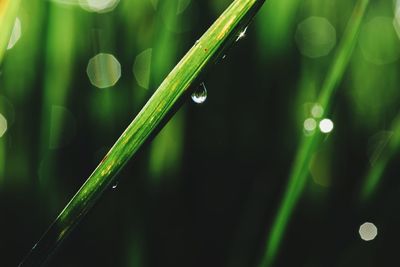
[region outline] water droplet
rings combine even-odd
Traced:
[[[202,48],[202,45],[200,43],[200,39],[199,39],[195,42],[194,47],[197,47]]]
[[[242,39],[246,36],[246,34],[248,27],[245,27],[238,35],[237,40],[236,38],[236,42],[237,42]]]
[[[203,81],[198,88],[196,90],[191,96],[192,99],[195,103],[200,104],[204,103],[206,101],[207,97],[207,90],[205,85]]]
[[[116,189],[118,186],[118,182],[117,182],[112,185],[112,189]]]

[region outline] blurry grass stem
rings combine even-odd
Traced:
[[[175,105],[180,97],[188,92],[189,88],[205,70],[209,64],[214,62],[221,54],[223,48],[234,42],[238,33],[247,26],[264,2],[264,0],[235,0],[200,39],[196,43],[183,58],[166,78],[147,103],[117,141],[98,166],[38,242],[19,266],[37,266],[43,264],[48,257],[95,204],[104,191],[111,186],[116,175],[146,140],[166,115]]]
[[[289,181],[281,203],[267,239],[264,253],[259,266],[264,267],[271,266],[276,258],[283,235],[285,231],[294,208],[304,188],[309,173],[308,168],[313,154],[322,136],[318,131],[313,136],[303,136],[290,175]],[[317,101],[324,109],[325,116],[331,104],[332,98],[334,93],[341,81],[355,46],[360,29],[361,23],[367,8],[369,0],[359,0],[356,4],[336,53],[334,60],[328,72]]]
[[[369,200],[377,189],[380,181],[390,161],[394,156],[400,147],[400,114],[398,114],[393,121],[392,124],[390,133],[391,133],[386,142],[379,152],[379,154],[374,162],[371,162],[372,165],[368,171],[363,185],[361,191],[361,201],[365,202]]]

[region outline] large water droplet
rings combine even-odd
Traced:
[[[207,97],[207,90],[205,85],[203,81],[198,88],[196,90],[191,96],[192,99],[195,103],[200,104],[204,103],[206,101]]]

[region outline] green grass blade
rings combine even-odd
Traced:
[[[292,32],[291,28],[295,21],[297,12],[302,1],[296,0],[272,0],[268,2],[269,8],[262,11],[261,12],[257,19],[257,27],[259,27],[260,33],[260,47],[263,47],[262,52],[266,56],[275,57],[273,56],[281,55],[288,50],[292,42]],[[265,49],[267,47],[270,49]]]
[[[387,143],[381,152],[379,156],[368,171],[360,193],[361,193],[360,197],[362,202],[368,201],[372,197],[374,193],[377,189],[387,166],[398,151],[400,147],[400,114],[398,114],[393,121],[390,132],[392,133]]]
[[[20,0],[2,0],[4,1],[0,1],[0,65],[2,62],[7,46],[9,42],[10,37],[15,21],[18,10],[19,10]]]
[[[303,137],[291,172],[287,188],[275,219],[272,225],[266,245],[264,254],[259,266],[264,267],[271,266],[276,258],[282,238],[293,210],[305,186],[308,175],[308,167],[316,147],[322,135],[317,133],[309,137]],[[351,56],[355,46],[363,17],[364,17],[369,0],[359,0],[356,5],[353,12],[338,48],[337,53],[325,80],[317,101],[324,108],[325,115],[330,106],[332,97],[340,82],[348,65]]]
[[[179,99],[206,68],[209,64],[214,62],[220,54],[221,50],[235,40],[239,31],[248,25],[265,0],[235,0],[193,47],[189,51],[166,78],[147,103],[117,141],[88,179],[70,201],[47,231],[19,266],[36,266],[42,264],[54,250],[74,228],[96,202],[102,194],[113,182],[116,175],[141,146]]]
[[[46,46],[46,53],[44,82],[42,92],[41,115],[41,123],[39,141],[39,159],[41,163],[45,158],[49,158],[49,162],[48,167],[43,169],[39,178],[39,190],[46,196],[49,209],[59,207],[60,204],[57,198],[59,192],[56,188],[57,179],[50,179],[55,167],[54,163],[55,159],[50,157],[50,148],[57,146],[60,139],[61,131],[65,122],[63,116],[57,116],[56,107],[63,107],[67,106],[70,89],[74,58],[75,58],[75,49],[77,25],[75,11],[74,9],[67,9],[53,3],[51,3],[48,12],[48,24]],[[63,71],[53,67],[55,66],[63,66]]]

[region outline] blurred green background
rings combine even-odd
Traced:
[[[305,167],[308,177],[304,186],[299,185],[302,194],[287,216],[288,223],[281,236],[272,266],[398,266],[399,262],[396,242],[400,236],[399,170],[400,120],[400,1],[370,1],[351,60],[326,112],[316,101],[357,0],[268,0],[242,39],[202,77],[208,93],[205,103],[197,104],[189,97],[161,132],[139,152],[119,175],[119,182],[110,189],[49,261],[48,266],[229,266],[258,266],[263,255],[285,192],[294,160],[303,140],[322,131],[322,138]],[[0,266],[16,266],[71,198],[176,63],[232,1],[226,0],[34,0],[22,2],[0,73]],[[372,222],[379,229],[376,238],[371,227],[364,234],[361,225]],[[365,234],[375,237],[367,243]]]

